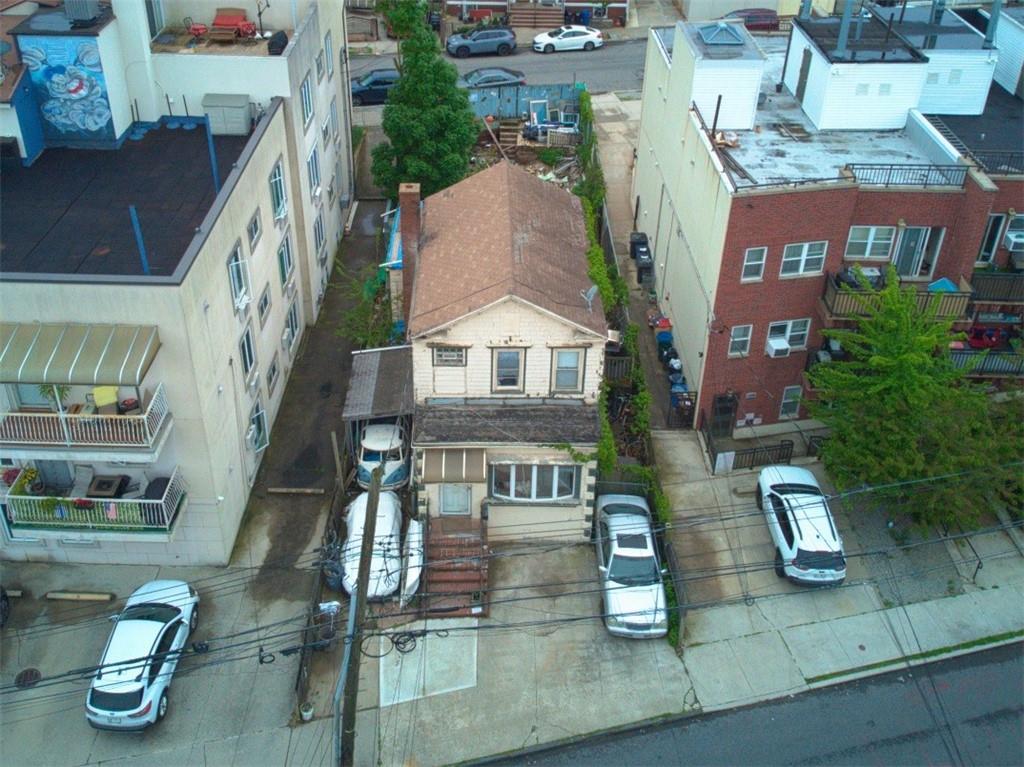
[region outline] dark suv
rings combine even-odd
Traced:
[[[508,28],[491,28],[475,29],[464,35],[459,34],[448,36],[446,44],[447,53],[461,59],[476,54],[496,54],[502,56],[508,55],[516,49],[516,40],[514,32]]]
[[[351,83],[352,105],[356,106],[378,104],[385,104],[388,93],[397,82],[400,74],[394,69],[377,69],[369,72],[361,77],[352,79]]]

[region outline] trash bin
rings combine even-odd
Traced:
[[[592,13],[590,9],[580,10],[580,20],[581,24],[585,26],[589,25],[591,18]]]

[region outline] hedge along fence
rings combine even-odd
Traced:
[[[576,149],[583,177],[572,191],[581,199],[588,239],[588,275],[598,290],[609,323],[628,303],[630,289],[614,264],[609,264],[602,249],[597,213],[605,203],[606,190],[603,172],[598,161],[593,109],[589,92],[581,91],[579,97],[581,142]],[[632,360],[630,379],[633,409],[632,433],[644,439],[648,458],[653,455],[650,432],[650,411],[652,400],[641,365],[638,340],[640,327],[630,322],[622,331],[623,345]],[[677,561],[667,538],[663,533],[660,537],[667,556],[670,573],[664,580],[669,612],[668,641],[676,648],[680,648],[683,604],[684,595],[677,592],[676,584],[680,575]],[[658,527],[664,528],[671,522],[671,504],[661,487],[656,466],[622,466],[621,470],[632,475],[643,485],[652,504],[652,512]],[[617,451],[607,408],[608,384],[603,382],[599,399],[600,437],[596,454],[599,476],[608,476],[618,468]]]

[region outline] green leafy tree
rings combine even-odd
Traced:
[[[807,404],[811,413],[829,426],[831,433],[821,452],[826,468],[841,490],[894,483],[902,483],[882,496],[892,515],[907,514],[920,525],[973,525],[981,512],[991,508],[991,489],[1022,468],[1005,464],[1020,460],[1020,438],[1014,435],[990,395],[966,378],[967,369],[955,367],[949,352],[949,342],[955,338],[951,321],[936,318],[937,300],[921,308],[914,288],[901,288],[895,271],[890,268],[885,288],[873,291],[860,274],[861,290],[854,292],[864,314],[854,329],[824,330],[825,336],[839,341],[851,360],[817,365],[808,374],[819,396]]]
[[[467,92],[456,86],[457,72],[451,64],[441,58],[437,39],[425,25],[419,24],[412,28],[409,38],[401,42],[402,58],[400,66],[401,77],[391,92],[383,112],[383,130],[388,140],[373,149],[372,170],[375,184],[393,198],[400,182],[419,182],[424,197],[460,181],[468,173],[470,153],[478,135],[475,117],[470,109]]]
[[[411,37],[416,27],[425,27],[426,4],[418,0],[377,0],[376,10],[382,14],[388,27],[389,34],[400,40],[405,40]]]

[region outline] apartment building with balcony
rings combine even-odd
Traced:
[[[806,366],[840,356],[843,350],[823,345],[822,330],[851,322],[861,309],[842,289],[855,265],[877,280],[893,265],[900,280],[963,330],[990,334],[1009,352],[1008,337],[1020,334],[1022,274],[1013,270],[1017,231],[1024,231],[1024,217],[1017,214],[1024,198],[1024,158],[1021,154],[1021,100],[992,83],[998,53],[991,40],[952,11],[929,6],[889,9],[871,7],[874,15],[795,19],[790,37],[754,37],[735,24],[684,24],[652,31],[648,41],[641,124],[633,182],[637,229],[648,232],[655,258],[653,291],[672,321],[685,376],[698,393],[698,408],[722,435],[749,433],[752,425],[762,435],[803,426]],[[1024,372],[1009,355],[988,370],[994,376],[1016,378]],[[967,365],[978,348],[967,345],[959,353]]]
[[[4,469],[0,492],[0,558],[46,561],[223,565],[228,560],[305,328],[314,321],[350,205],[349,130],[331,105],[347,103],[347,79],[331,39],[344,40],[343,23],[331,3],[294,3],[278,16],[263,15],[266,29],[286,31],[287,43],[276,56],[268,53],[269,40],[239,39],[217,48],[181,43],[182,30],[152,14],[171,3],[116,3],[98,6],[98,17],[69,24],[62,8],[37,8],[9,29],[23,61],[0,124],[5,137],[0,194],[0,307],[0,462]],[[89,95],[69,101],[52,96],[59,67]],[[192,12],[195,22],[213,6],[175,2],[174,13]]]

